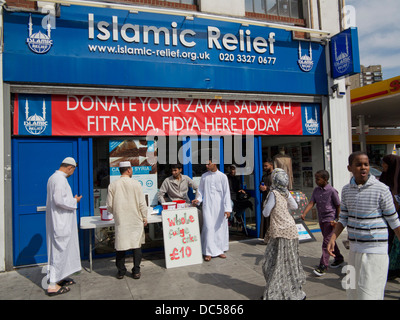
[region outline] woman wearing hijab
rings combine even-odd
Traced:
[[[272,175],[272,184],[264,205],[263,215],[270,218],[270,224],[266,237],[267,245],[262,266],[266,284],[264,294],[262,298],[265,300],[298,300],[305,299],[306,295],[302,289],[306,278],[299,256],[299,249],[298,232],[293,218],[289,211],[297,209],[298,205],[288,190],[289,178],[284,170],[278,168],[273,170]]]
[[[396,201],[396,196],[399,196],[400,190],[400,156],[390,154],[383,157],[382,161],[382,165],[383,171],[381,176],[379,180],[388,186],[389,186],[394,199],[394,202],[397,212],[399,212],[399,204],[397,200]],[[389,234],[389,241],[388,245],[389,249],[389,266],[388,279],[394,279],[400,276],[400,243],[391,228],[388,228]]]

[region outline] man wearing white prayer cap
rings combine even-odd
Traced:
[[[82,197],[77,195],[73,196],[71,188],[68,182],[67,178],[73,174],[77,165],[75,160],[71,157],[67,157],[62,162],[59,169],[49,179],[47,185],[46,220],[46,228],[48,259],[48,276],[50,283],[46,293],[50,296],[66,293],[70,291],[68,286],[76,283],[70,278],[66,277],[81,270],[81,264],[79,246],[76,212],[77,206]]]
[[[119,168],[124,168],[131,167],[131,162],[129,161],[124,161],[119,163]]]
[[[133,170],[130,161],[124,161],[119,163],[119,168],[121,175],[120,179],[114,181],[108,186],[107,207],[107,211],[113,214],[115,222],[115,236],[116,264],[118,272],[117,278],[122,279],[126,273],[125,261],[126,251],[133,249],[133,258],[134,266],[132,270],[132,275],[134,279],[140,279],[140,265],[142,257],[141,245],[145,243],[145,233],[144,228],[147,224],[147,206],[142,188],[139,182],[132,178]]]
[[[77,167],[77,164],[74,158],[70,157],[65,158],[62,162],[62,164],[65,164],[70,165],[76,167]]]

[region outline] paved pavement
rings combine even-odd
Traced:
[[[258,300],[263,293],[264,279],[261,268],[265,247],[258,238],[249,240],[230,242],[230,249],[227,253],[227,259],[214,258],[209,262],[203,262],[202,264],[170,269],[166,269],[164,259],[158,259],[154,260],[146,259],[146,253],[141,266],[142,276],[140,280],[134,280],[129,273],[121,280],[116,279],[115,258],[97,259],[93,261],[93,272],[88,272],[88,261],[82,261],[84,269],[73,277],[77,284],[73,285],[69,293],[54,297],[48,297],[41,286],[45,275],[42,271],[42,266],[28,267],[9,272],[0,273],[0,300],[126,300]],[[346,300],[346,294],[340,283],[344,276],[340,269],[330,269],[327,274],[319,278],[315,276],[312,271],[319,262],[321,251],[322,234],[318,232],[313,234],[317,241],[300,243],[300,253],[303,266],[307,276],[307,282],[304,289],[307,295],[307,300]],[[400,300],[400,279],[387,282],[385,300]],[[343,247],[342,240],[347,237],[342,234],[338,242],[339,247],[346,259],[349,251]],[[127,268],[131,271],[132,265],[130,257],[127,257]]]

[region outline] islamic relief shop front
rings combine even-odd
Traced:
[[[261,195],[258,189],[262,176],[262,159],[287,159],[292,190],[299,198],[310,197],[314,184],[313,174],[325,166],[324,136],[328,129],[328,122],[323,115],[326,110],[327,83],[325,49],[321,43],[295,39],[291,31],[252,24],[245,25],[231,20],[188,19],[174,11],[161,13],[86,7],[62,5],[55,19],[56,27],[43,30],[41,26],[43,15],[24,12],[4,11],[4,76],[7,105],[10,105],[10,134],[12,162],[12,210],[11,214],[13,265],[22,265],[46,262],[45,223],[46,189],[47,179],[58,167],[63,158],[70,156],[76,158],[79,166],[69,181],[74,193],[84,195],[77,211],[78,218],[100,215],[100,207],[105,205],[108,184],[119,176],[118,163],[124,160],[130,161],[134,170],[133,178],[139,181],[148,197],[149,207],[159,205],[156,195],[161,184],[171,173],[171,164],[183,163],[183,172],[198,182],[205,171],[205,163],[212,156],[221,171],[226,172],[229,165],[236,165],[242,187],[248,191],[252,205],[245,213],[247,236],[258,237],[260,233],[261,211]],[[113,252],[113,229],[109,228],[96,230],[97,255]],[[146,250],[162,247],[162,224],[157,223],[147,227]],[[82,229],[80,235],[82,257],[87,257],[89,237]]]

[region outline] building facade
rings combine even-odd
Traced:
[[[383,80],[382,67],[381,65],[373,65],[365,67],[366,66],[361,65],[360,67],[361,71],[360,74],[352,75],[354,76],[349,77],[350,83],[350,89],[352,90],[361,87],[369,85]]]
[[[10,1],[3,4],[1,18],[3,34],[1,97],[4,134],[2,159],[1,206],[5,208],[0,217],[0,270],[8,270],[15,266],[46,262],[45,226],[44,222],[47,179],[66,155],[78,159],[78,170],[70,179],[73,192],[84,195],[77,212],[79,217],[96,215],[104,203],[108,183],[118,177],[117,164],[122,159],[131,161],[137,179],[141,182],[152,206],[157,205],[156,191],[169,172],[169,165],[176,162],[183,163],[185,173],[198,182],[205,169],[204,163],[210,156],[219,163],[219,169],[224,172],[227,165],[234,164],[238,167],[242,185],[252,196],[253,208],[246,213],[247,228],[251,236],[259,237],[261,220],[261,197],[258,187],[262,177],[262,161],[267,158],[286,158],[291,164],[292,192],[310,197],[314,185],[314,173],[323,168],[331,172],[331,184],[339,190],[348,182],[347,159],[351,146],[349,97],[344,79],[334,80],[331,76],[329,38],[344,30],[342,13],[344,1],[231,0],[121,1]],[[88,255],[88,235],[80,232],[82,258]]]

